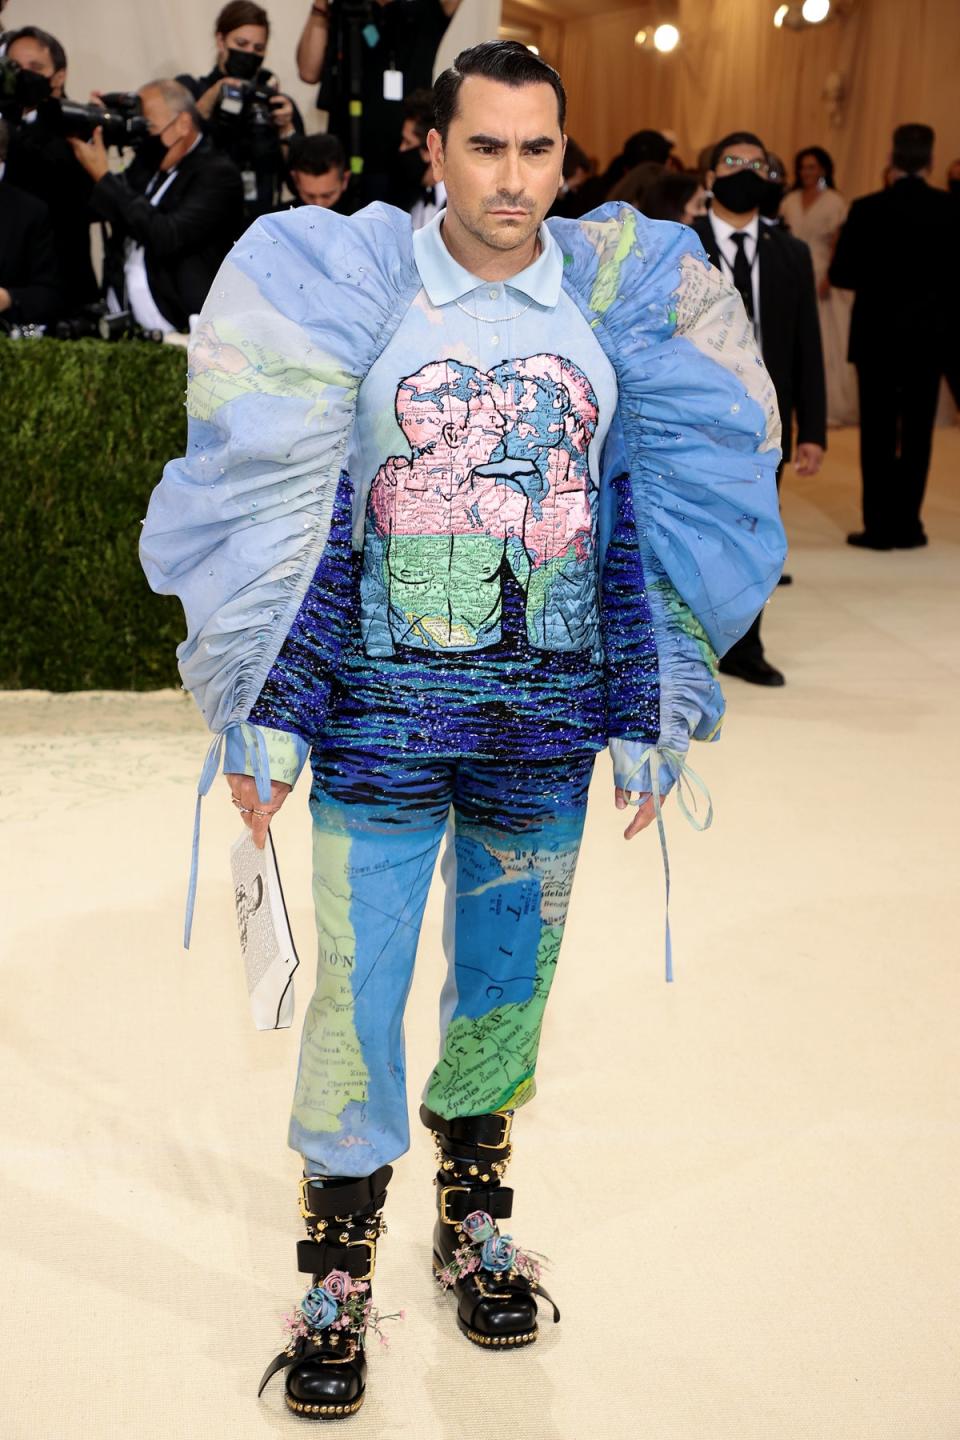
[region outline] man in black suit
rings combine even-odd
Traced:
[[[62,302],[57,269],[52,228],[47,208],[41,201],[9,184],[3,177],[8,141],[8,126],[0,119],[0,321],[22,324],[49,324],[58,317]]]
[[[826,443],[826,407],[825,382],[813,266],[808,246],[779,227],[763,224],[759,215],[770,185],[768,155],[761,141],[750,132],[736,132],[715,145],[706,182],[713,195],[711,213],[693,222],[713,265],[732,279],[753,322],[764,361],[776,390],[783,429],[783,464],[793,455],[793,416],[797,416],[797,440],[794,464],[797,475],[811,476],[819,472]],[[764,657],[759,618],[720,661],[720,671],[759,685],[783,686],[785,676]]]
[[[75,154],[94,181],[90,207],[110,223],[111,233],[104,260],[104,288],[108,305],[117,310],[129,309],[140,326],[165,332],[188,330],[190,315],[198,313],[223,258],[243,227],[243,185],[239,170],[204,139],[194,101],[183,85],[171,80],[157,80],[138,91],[150,134],[123,175],[111,174],[100,130],[90,142],[70,140]]]
[[[42,201],[49,210],[63,296],[63,315],[72,316],[99,298],[99,289],[91,258],[89,197],[93,182],[76,160],[65,137],[57,133],[44,106],[24,113],[11,138],[6,180]],[[25,26],[6,35],[7,55],[24,69],[45,78],[55,99],[66,99],[67,55],[56,37],[34,26]]]
[[[831,285],[855,291],[848,357],[857,369],[859,387],[863,530],[847,536],[850,545],[877,550],[918,547],[928,543],[920,516],[929,465],[940,378],[957,341],[958,309],[955,258],[960,252],[960,218],[954,197],[928,185],[935,132],[927,125],[908,124],[894,131],[889,188],[854,201],[839,238],[829,275]]]

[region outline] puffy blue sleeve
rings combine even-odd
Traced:
[[[645,592],[656,641],[659,682],[659,731],[655,742],[630,738],[629,722],[610,736],[616,784],[649,792],[652,748],[664,794],[683,766],[690,739],[717,739],[724,708],[715,662],[753,622],[778,581],[786,551],[776,489],[780,434],[776,397],[739,295],[709,263],[696,235],[683,225],[648,220],[628,206],[606,205],[578,222],[551,222],[568,256],[568,285],[617,371],[620,411]]]
[[[153,590],[180,597],[188,632],[177,653],[181,677],[213,731],[236,743],[303,599],[327,542],[335,498],[354,421],[358,386],[417,290],[408,216],[377,204],[348,219],[313,206],[257,220],[232,250],[214,282],[189,347],[187,452],[167,465],[151,499],[142,534],[140,559]]]

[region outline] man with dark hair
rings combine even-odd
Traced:
[[[403,104],[403,119],[397,164],[397,180],[394,203],[410,212],[413,229],[423,228],[445,204],[446,196],[445,188],[435,175],[426,142],[427,136],[434,123],[434,98],[432,90],[421,89],[405,97]]]
[[[90,142],[69,140],[74,153],[94,182],[91,197],[92,210],[111,224],[104,260],[104,287],[108,304],[116,311],[130,310],[137,323],[150,330],[187,332],[190,316],[199,312],[220,263],[242,227],[243,188],[239,172],[227,157],[216,152],[203,136],[200,118],[191,94],[175,80],[161,79],[143,86],[138,93],[150,133],[122,175],[112,174],[99,127]]]
[[[782,466],[793,454],[793,418],[797,417],[796,474],[814,476],[820,468],[826,443],[826,408],[825,381],[814,275],[809,247],[779,227],[761,223],[761,209],[778,187],[771,179],[768,153],[757,135],[741,130],[728,135],[714,146],[705,183],[714,196],[710,214],[694,219],[692,227],[700,237],[713,264],[728,276],[741,296],[776,391],[782,427]],[[758,685],[783,686],[785,676],[764,657],[759,613],[748,631],[720,661],[720,671]]]
[[[447,185],[447,208],[416,233],[403,212],[375,205],[350,218],[293,211],[257,223],[223,266],[192,345],[187,457],[169,464],[144,522],[142,557],[153,588],[181,595],[190,622],[180,672],[219,735],[200,785],[212,785],[222,749],[231,795],[258,846],[311,751],[319,979],[304,1025],[289,1141],[304,1161],[299,1267],[313,1280],[260,1387],[285,1368],[287,1408],[312,1419],[354,1414],[364,1402],[371,1280],[392,1164],[409,1146],[403,1016],[427,893],[444,831],[448,973],[440,1000],[441,1047],[418,1113],[437,1143],[433,1273],[455,1295],[458,1330],[484,1350],[526,1347],[538,1338],[539,1261],[496,1228],[512,1212],[507,1170],[514,1112],[534,1098],[542,1021],[559,955],[595,755],[610,741],[615,812],[636,806],[626,840],[660,817],[661,799],[684,773],[690,738],[715,739],[723,708],[715,656],[747,627],[775,584],[784,553],[774,477],[779,456],[775,397],[736,294],[709,265],[689,231],[611,204],[581,222],[544,219],[561,179],[565,93],[556,73],[518,42],[488,42],[461,53],[436,84],[436,126],[426,138],[435,174]]]
[[[0,118],[0,324],[49,324],[61,314],[62,298],[59,288],[53,234],[47,208],[41,201],[10,184],[5,175],[9,130],[5,121]]]
[[[340,214],[353,214],[358,207],[359,201],[350,184],[351,178],[342,144],[336,135],[316,134],[309,136],[296,136],[290,141],[288,159],[290,179],[300,203],[333,209]]]
[[[60,313],[69,317],[97,299],[99,292],[92,262],[90,239],[92,180],[78,163],[66,139],[55,132],[40,111],[25,114],[11,137],[7,179],[19,189],[37,197],[48,210],[52,227],[61,292]],[[59,39],[33,25],[10,32],[6,38],[6,54],[23,68],[45,77],[53,98],[66,99],[67,56]]]
[[[832,286],[855,291],[848,354],[858,373],[863,529],[847,536],[847,544],[874,550],[917,548],[928,543],[920,515],[928,473],[940,378],[956,354],[960,309],[955,282],[945,283],[932,257],[960,254],[960,209],[952,196],[928,185],[933,163],[934,131],[925,124],[906,124],[894,130],[889,184],[885,189],[854,201],[841,231],[828,275]]]

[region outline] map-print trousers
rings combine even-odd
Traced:
[[[362,1177],[402,1155],[409,1146],[403,1020],[425,903],[442,835],[448,833],[441,869],[445,887],[444,945],[448,968],[440,999],[440,1055],[421,1096],[430,1109],[447,1118],[516,1108],[532,1098],[542,1019],[558,957],[583,827],[594,753],[577,752],[559,760],[426,759],[326,746],[321,742],[313,750],[314,895],[318,934],[318,982],[305,1016],[289,1141],[316,1173]]]

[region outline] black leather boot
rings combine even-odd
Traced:
[[[285,1397],[289,1410],[308,1419],[335,1419],[356,1413],[364,1401],[366,1381],[365,1324],[314,1324],[345,1314],[320,1287],[331,1271],[343,1272],[365,1288],[355,1294],[354,1313],[361,1313],[363,1302],[370,1300],[377,1241],[386,1228],[381,1213],[393,1168],[385,1165],[369,1177],[305,1176],[300,1186],[300,1209],[307,1226],[308,1239],[298,1242],[298,1270],[312,1275],[312,1288],[299,1307],[299,1326],[292,1334],[289,1346],[270,1363],[261,1381],[258,1397],[276,1372],[286,1368]]]
[[[437,1147],[437,1217],[433,1240],[433,1270],[439,1281],[457,1297],[457,1325],[472,1343],[492,1349],[522,1348],[537,1340],[537,1296],[542,1296],[552,1306],[554,1323],[560,1320],[559,1310],[539,1281],[539,1267],[520,1251],[514,1258],[511,1236],[500,1236],[496,1221],[507,1219],[512,1213],[513,1190],[501,1183],[511,1155],[510,1135],[512,1111],[447,1120],[421,1105],[419,1118],[432,1131]],[[490,1224],[476,1218],[478,1212],[489,1218]]]

